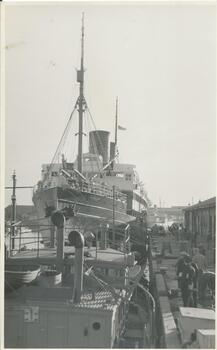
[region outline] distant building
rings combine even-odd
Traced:
[[[16,217],[17,221],[32,220],[37,218],[37,214],[33,205],[17,205],[16,208]],[[12,205],[8,205],[5,209],[5,219],[6,221],[10,221],[12,217]]]
[[[155,206],[147,209],[147,214],[148,226],[150,227],[154,225],[154,224],[165,225],[170,225],[174,222],[180,224],[184,222],[184,214],[183,209],[187,207],[183,206],[179,206],[165,207],[160,208]]]
[[[211,198],[204,201],[199,201],[196,205],[189,206],[184,209],[184,218],[185,226],[188,232],[192,234],[198,233],[199,240],[207,240],[210,233],[210,239],[215,239],[216,223],[216,197]]]

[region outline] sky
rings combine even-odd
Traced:
[[[79,68],[80,50],[81,12],[85,12],[85,97],[97,128],[110,131],[110,141],[114,139],[115,100],[117,95],[119,100],[119,124],[127,129],[118,133],[119,162],[136,164],[137,170],[153,204],[165,206],[186,205],[215,196],[216,143],[216,15],[215,4],[207,2],[193,3],[188,2],[134,3],[83,3],[26,4],[11,3],[5,5],[5,176],[5,186],[12,186],[11,172],[16,171],[18,186],[34,186],[40,178],[41,164],[50,162],[53,156],[78,95],[78,85],[76,81],[76,68]],[[17,190],[17,204],[31,204],[31,190]],[[6,190],[5,206],[10,203],[11,192]]]

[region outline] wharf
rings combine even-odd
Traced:
[[[176,276],[175,264],[180,256],[180,252],[184,250],[189,252],[189,244],[183,244],[185,242],[177,242],[172,236],[152,236],[151,248],[152,254],[152,275],[154,280],[155,290],[155,298],[158,304],[160,317],[159,326],[162,330],[161,335],[160,347],[171,348],[181,348],[182,344],[180,334],[178,327],[178,321],[180,314],[180,309],[183,305],[180,291],[178,289],[178,282]],[[211,308],[210,300],[208,300],[206,305],[198,305],[198,308]],[[214,266],[209,266],[209,270],[214,270]],[[186,249],[182,249],[184,245]]]

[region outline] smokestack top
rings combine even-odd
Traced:
[[[109,136],[110,132],[105,130],[94,130],[90,132],[89,133],[89,153],[101,155],[103,159],[103,164],[107,164],[108,162],[108,158],[109,140]]]
[[[110,134],[110,132],[106,130],[100,129],[96,129],[98,130],[93,130],[89,132],[89,134],[93,134],[100,133]]]

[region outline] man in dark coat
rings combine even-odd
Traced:
[[[180,283],[183,271],[184,265],[185,265],[184,263],[184,259],[186,255],[187,257],[188,253],[183,251],[183,252],[180,253],[180,256],[176,264],[176,273],[178,281],[178,286],[180,289]]]
[[[199,271],[198,267],[196,263],[192,262],[191,264],[195,271],[195,273],[193,279],[193,288],[192,297],[193,305],[189,305],[191,308],[191,306],[195,308],[197,308],[198,294],[198,281]]]
[[[180,280],[180,286],[183,303],[184,307],[193,306],[194,302],[193,301],[193,294],[194,284],[195,274],[195,270],[191,264],[191,259],[188,255],[184,257],[184,263]]]

